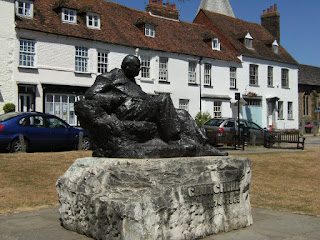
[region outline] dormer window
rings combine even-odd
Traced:
[[[15,2],[16,12],[17,15],[28,18],[33,18],[33,3],[32,1],[24,0],[20,0]]]
[[[275,40],[272,44],[272,49],[274,53],[278,54],[279,52],[279,43],[278,45],[277,40]]]
[[[212,41],[212,49],[215,50],[219,50],[220,52],[220,39],[216,38],[213,38]]]
[[[87,27],[91,28],[100,29],[100,16],[96,14],[90,13],[88,13],[86,18],[87,20]]]
[[[155,26],[151,24],[147,24],[146,22],[145,27],[145,36],[151,37],[154,38],[155,36]]]
[[[253,49],[253,39],[251,35],[249,34],[251,33],[247,33],[247,35],[245,37],[244,41],[245,47],[249,49]]]
[[[76,24],[77,20],[76,10],[69,9],[65,8],[62,8],[62,22],[69,23],[71,23]]]

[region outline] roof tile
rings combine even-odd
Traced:
[[[34,19],[29,19],[18,17],[16,27],[20,29],[25,29],[66,36],[79,38],[140,48],[198,56],[227,61],[240,62],[236,55],[228,48],[224,48],[220,51],[215,51],[211,49],[209,45],[205,43],[203,37],[208,31],[205,26],[179,21],[169,20],[157,17],[153,17],[148,13],[123,6],[116,3],[99,0],[34,0]],[[77,24],[70,24],[61,22],[61,7],[76,9],[78,14]],[[95,13],[100,14],[101,30],[86,28],[85,12],[89,11]],[[136,24],[140,20],[145,20],[156,25],[156,38],[146,37]]]

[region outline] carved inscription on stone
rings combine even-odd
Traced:
[[[231,181],[233,182],[215,183],[206,184],[184,187],[183,190],[187,201],[194,203],[201,203],[204,207],[209,208],[214,208],[225,205],[236,204],[240,203],[240,182],[236,181]]]

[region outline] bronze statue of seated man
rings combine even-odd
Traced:
[[[207,139],[195,122],[185,110],[176,110],[169,95],[165,94],[150,96],[143,91],[140,86],[136,83],[135,78],[139,74],[140,68],[140,60],[133,55],[129,55],[124,58],[120,69],[116,69],[98,76],[91,88],[88,89],[85,94],[85,99],[76,103],[75,110],[81,125],[87,132],[92,142],[93,156],[102,157],[152,158],[165,157],[176,157],[210,155],[226,155],[226,153],[218,150],[207,144]]]

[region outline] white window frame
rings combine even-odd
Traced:
[[[77,117],[75,113],[74,106],[75,101],[76,103],[76,95],[72,94],[47,93],[45,97],[45,113],[51,114],[56,116],[64,120],[71,125],[77,125]],[[65,99],[66,101],[63,100]]]
[[[284,119],[283,116],[283,101],[278,101],[278,119],[281,119],[279,120]]]
[[[77,22],[77,11],[73,9],[66,8],[62,8],[62,11],[61,16],[62,22],[67,23],[76,24]]]
[[[151,65],[151,58],[148,56],[141,56],[141,68],[140,75],[141,73],[141,78],[150,79]]]
[[[268,66],[268,77],[267,82],[268,80],[267,85],[269,87],[273,87],[273,68],[272,66]]]
[[[160,57],[159,60],[159,81],[169,82],[168,81],[168,58],[166,57]]]
[[[88,73],[88,65],[89,60],[88,53],[88,48],[86,47],[76,46],[75,49],[75,72],[80,73]]]
[[[247,35],[245,37],[244,41],[245,47],[249,49],[253,49],[253,39],[251,35],[249,34],[251,33],[247,33]]]
[[[182,109],[187,111],[188,113],[189,111],[189,99],[179,99],[179,109]]]
[[[289,69],[283,68],[281,70],[281,87],[284,88],[289,88]]]
[[[211,77],[212,65],[209,63],[205,63],[204,66],[204,85],[207,86],[211,86]]]
[[[104,73],[108,71],[108,56],[109,52],[108,51],[98,50],[97,53],[97,73],[100,74]]]
[[[230,67],[230,88],[235,89],[237,88],[237,68],[235,67]]]
[[[150,37],[155,38],[155,25],[151,24],[145,23],[145,36],[146,36]]]
[[[87,13],[86,18],[86,23],[88,28],[99,29],[100,29],[100,15],[92,13]]]
[[[287,118],[288,119],[292,120],[293,118],[293,102],[288,102],[287,105],[288,109],[288,113]]]
[[[34,6],[33,2],[28,0],[19,0],[15,2],[16,14],[16,15],[27,18],[33,18]]]
[[[189,60],[188,63],[188,83],[192,84],[196,84],[196,79],[197,75],[196,73],[197,67],[197,63],[198,62]]]
[[[22,39],[20,39],[19,59],[19,67],[35,68],[35,59],[36,53],[35,49],[36,43],[34,40]]]
[[[250,64],[249,69],[249,85],[252,86],[258,86],[259,82],[258,83],[258,78],[259,66],[254,64]]]
[[[212,41],[212,49],[214,50],[218,50],[219,52],[221,48],[219,47],[221,47],[220,43],[220,39],[216,38],[213,38]]]
[[[214,101],[213,112],[213,118],[221,118],[222,116],[222,102],[220,101]]]
[[[278,40],[275,40],[272,45],[272,49],[275,54],[278,54],[279,52],[279,45],[277,41]]]

